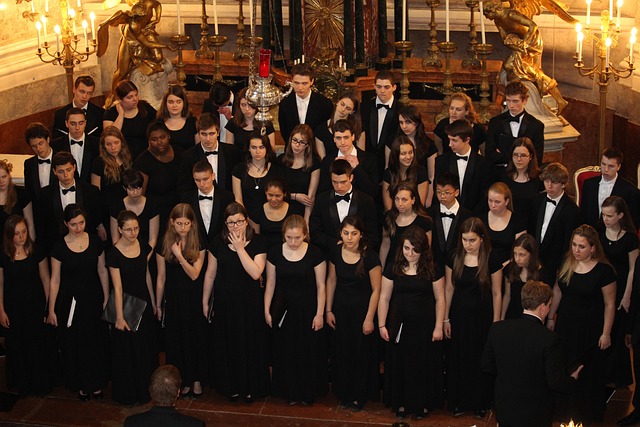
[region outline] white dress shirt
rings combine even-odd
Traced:
[[[199,201],[199,205],[202,219],[207,233],[209,232],[210,224],[212,215],[213,201],[214,200],[204,199]],[[213,188],[209,194],[205,194],[198,191],[198,196],[204,196],[213,197],[214,193],[214,189]]]
[[[86,146],[85,139],[85,134],[83,133],[82,138],[75,141],[82,141],[83,145],[81,146],[77,144],[71,144],[72,137],[69,135],[70,152],[76,161],[77,165],[77,172],[79,177],[81,175],[83,160],[84,150],[85,144]]]
[[[441,217],[442,224],[444,233],[445,241],[448,241],[449,234],[453,220],[448,217]],[[440,203],[440,212],[448,214],[452,214],[457,215],[460,207],[459,202],[455,200],[454,204],[449,210],[444,205]]]
[[[216,155],[212,154],[204,157],[208,160],[207,161],[212,165],[214,175],[217,179],[218,173],[218,161],[220,146],[220,142],[218,142],[218,144],[215,149],[211,150],[206,149],[202,144],[200,146],[203,151],[203,153],[207,151],[216,151],[219,153]]]
[[[519,137],[518,136],[520,127],[524,114],[522,114],[517,122],[515,121],[511,121],[509,122],[511,130],[512,136],[515,138]],[[515,117],[510,114],[509,113],[510,117]]]
[[[336,203],[336,206],[340,223],[341,223],[348,214],[353,195],[353,187],[351,187],[345,194],[349,194],[350,198],[349,202],[342,200]],[[338,195],[337,193],[334,194]]]
[[[69,204],[73,204],[76,203],[76,197],[77,187],[74,179],[74,183],[70,186],[65,188],[60,184],[59,194],[61,199],[62,207],[63,211]],[[66,193],[68,194],[64,194],[62,190],[65,189],[73,187],[76,186],[76,191],[70,191]]]
[[[53,154],[53,150],[51,150],[49,156],[45,158],[41,158],[37,156],[37,160],[49,160],[49,163],[38,163],[38,174],[39,178],[40,188],[43,188],[49,185],[50,181],[51,167],[51,163]]]
[[[311,91],[306,98],[300,98],[297,94],[295,95],[298,114],[300,124],[304,124],[306,120],[306,116],[308,111],[309,104],[311,96]]]
[[[377,109],[378,119],[377,140],[379,145],[381,143],[380,138],[385,119],[387,114],[388,110],[387,108],[377,108],[379,103],[380,104],[388,105],[390,109],[393,104],[394,100],[394,96],[392,95],[388,102],[383,102],[376,96],[375,102],[375,106]]]
[[[351,147],[353,148],[352,149],[348,154],[353,156],[357,156],[357,150],[355,145]],[[345,153],[344,155],[341,151],[338,151],[337,158],[344,157],[345,157]]]
[[[607,197],[611,196],[612,191],[618,177],[617,173],[616,176],[611,180],[607,181],[602,177],[599,183],[598,196],[598,208],[599,216],[601,213],[601,208],[602,204]]]
[[[554,213],[564,194],[564,192],[555,199],[548,196],[546,197],[556,202],[556,204],[551,203],[545,200],[546,202],[545,213],[543,222],[541,230],[541,242],[543,241],[550,221]]]
[[[226,127],[228,120],[224,114],[219,114],[220,122],[219,142],[226,142],[226,136],[227,132]],[[234,94],[235,93],[231,92],[230,99],[228,105],[231,109],[232,108],[234,101]]]

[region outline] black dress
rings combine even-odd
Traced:
[[[518,276],[518,279],[510,283],[510,299],[509,304],[505,313],[505,319],[518,319],[522,317],[523,313],[523,309],[521,299],[521,290],[525,283]],[[518,266],[512,262],[503,268],[503,272],[505,280],[508,278],[510,269]],[[545,277],[545,273],[544,268],[541,268],[534,279],[537,280],[542,280],[543,282],[548,284],[548,280],[543,280]],[[551,288],[554,285],[550,285]]]
[[[336,273],[336,287],[333,300],[332,310],[336,320],[336,330],[332,331],[331,354],[331,371],[332,389],[343,405],[356,401],[361,405],[370,400],[378,401],[380,396],[379,365],[377,350],[377,328],[369,335],[362,334],[363,324],[367,314],[372,291],[369,272],[380,266],[379,256],[373,250],[366,251],[364,259],[364,276],[359,276],[356,271],[361,260],[354,264],[345,263],[342,254],[342,245],[338,245],[333,252],[332,259]]]
[[[170,143],[174,148],[179,147],[181,151],[183,151],[193,147],[195,144],[195,136],[197,133],[196,118],[190,115],[186,119],[184,126],[178,130],[169,130],[170,138]]]
[[[385,266],[392,264],[395,258],[397,250],[402,247],[404,232],[412,226],[416,226],[422,228],[426,233],[432,230],[433,224],[431,218],[417,215],[413,222],[406,226],[398,226],[396,223],[396,229],[394,235],[390,239],[390,244],[388,253],[385,262]]]
[[[217,272],[213,292],[214,297],[213,308],[213,386],[222,394],[229,396],[234,395],[260,397],[268,395],[270,383],[269,370],[269,331],[264,319],[264,292],[261,280],[253,280],[243,267],[237,253],[218,237],[212,243],[210,251],[217,260]],[[259,254],[266,254],[267,251],[263,239],[256,235],[244,248],[252,259]]]
[[[629,253],[638,248],[638,235],[632,232],[626,232],[616,241],[608,240],[604,229],[598,234],[606,256],[616,272],[617,289],[616,294],[616,313],[611,335],[612,346],[607,363],[607,382],[613,382],[619,387],[629,386],[633,381],[629,348],[625,344],[624,337],[628,314],[624,309],[618,309],[625,291],[629,270]]]
[[[143,246],[149,243],[150,225],[150,220],[158,215],[158,212],[155,204],[151,199],[147,197],[142,211],[138,217],[139,229],[138,239]],[[126,209],[123,198],[119,202],[111,206],[111,211],[110,216],[116,219],[121,211]],[[164,224],[160,224],[161,229]]]
[[[538,179],[533,179],[526,182],[518,182],[506,177],[506,173],[501,177],[500,181],[505,183],[510,189],[512,194],[513,210],[516,213],[521,217],[524,224],[528,224],[532,208],[532,202],[538,194],[544,191],[544,185],[542,181]]]
[[[291,204],[290,204],[285,215],[281,221],[272,221],[268,219],[264,211],[264,206],[259,212],[259,217],[254,220],[260,227],[260,234],[265,241],[267,249],[270,249],[283,243],[282,226],[287,217],[293,214]]]
[[[266,185],[270,178],[277,176],[281,176],[281,171],[277,164],[271,163],[268,171],[262,178],[255,178],[249,175],[247,171],[247,162],[242,162],[234,167],[232,171],[232,176],[241,180],[241,188],[243,204],[247,212],[250,219],[258,218],[263,205],[266,201],[265,189]]]
[[[9,328],[2,328],[5,339],[6,353],[5,365],[7,378],[7,384],[11,387],[15,386],[21,395],[35,394],[40,395],[46,395],[51,389],[51,378],[45,343],[45,327],[43,320],[46,304],[45,295],[39,273],[39,263],[46,258],[46,254],[36,245],[31,255],[22,260],[12,261],[4,252],[0,252],[0,266],[4,278],[3,297],[4,309],[9,319],[10,324]]]
[[[321,141],[325,149],[325,156],[330,158],[334,158],[338,155],[338,150],[333,138],[333,133],[329,130],[327,121],[316,127],[313,132],[315,138]]]
[[[257,133],[259,134],[261,131],[258,127],[258,129],[247,130],[235,124],[233,120],[229,120],[225,127],[226,130],[233,134],[233,145],[238,148],[238,152],[242,153],[248,151],[248,147],[249,141],[251,136]],[[271,123],[268,123],[266,127],[266,135],[270,135],[274,133],[275,129]]]
[[[14,186],[16,193],[16,202],[9,214],[4,209],[5,205],[0,205],[0,231],[3,237],[0,238],[0,243],[1,245],[4,238],[4,226],[7,219],[10,215],[17,214],[24,217],[23,209],[30,203],[30,199],[28,193],[24,188]]]
[[[203,382],[207,379],[209,350],[207,344],[207,321],[202,312],[202,303],[203,285],[201,276],[194,281],[185,273],[183,267],[176,262],[168,262],[165,258],[165,264],[164,319],[165,331],[166,363],[175,365],[179,370],[181,374],[183,386],[190,386],[196,381]],[[158,245],[155,252],[162,256],[162,245]]]
[[[283,180],[287,183],[289,192],[289,194],[296,193],[309,194],[309,187],[312,173],[315,171],[320,169],[321,164],[319,158],[314,158],[311,168],[305,171],[301,168],[297,169],[293,169],[284,165],[282,162],[284,155],[280,155],[277,160]],[[289,200],[291,213],[304,216],[305,212],[305,205],[295,200]]]
[[[87,394],[100,390],[106,385],[107,375],[106,351],[108,336],[107,324],[101,320],[104,298],[103,291],[97,270],[98,257],[103,253],[102,245],[98,237],[90,234],[88,247],[82,252],[77,253],[70,250],[63,238],[56,242],[51,253],[51,258],[61,262],[60,285],[55,305],[60,341],[62,362],[67,386],[73,390],[81,390]],[[76,302],[71,326],[67,327],[73,298]]]
[[[569,401],[557,406],[569,412],[565,415],[583,421],[602,421],[605,408],[605,402],[604,387],[606,379],[605,370],[605,362],[609,349],[602,351],[597,348],[599,338],[603,332],[604,301],[601,288],[617,280],[612,266],[599,262],[591,271],[583,274],[574,272],[568,284],[561,280],[557,281],[563,296],[558,309],[555,330],[562,339],[567,359],[567,366],[573,364],[577,359],[588,360],[580,374],[577,388],[571,396]]]
[[[151,301],[146,282],[147,262],[147,256],[151,251],[151,247],[143,240],[140,244],[140,254],[134,258],[128,258],[114,246],[107,255],[107,265],[111,268],[119,269],[123,292],[147,301],[147,305],[139,327],[137,331],[122,331],[112,328],[112,346],[111,350],[112,362],[112,399],[122,404],[131,405],[137,403],[144,404],[150,400],[148,388],[151,375],[159,365],[153,307],[155,303]]]
[[[393,281],[393,290],[386,322],[387,329],[391,334],[389,342],[386,344],[384,402],[390,407],[395,411],[404,406],[405,413],[423,414],[424,410],[443,406],[443,341],[431,341],[436,321],[433,281],[410,276],[396,276],[388,271],[384,273],[386,278]],[[436,281],[443,277],[442,271],[436,267]]]
[[[442,140],[443,154],[451,151],[451,148],[449,146],[449,139],[446,130],[447,125],[449,125],[449,117],[445,117],[438,122],[435,127],[433,132],[437,136]],[[482,143],[486,142],[486,132],[483,125],[475,123],[477,124],[473,124],[473,135],[471,139],[471,146],[473,150],[477,151]]]
[[[455,291],[450,305],[451,338],[448,343],[447,358],[447,400],[449,409],[457,408],[462,411],[471,410],[485,410],[490,408],[493,394],[492,378],[481,370],[481,358],[489,330],[493,321],[493,303],[491,289],[483,290],[476,276],[478,268],[465,266],[461,277],[453,279]],[[500,270],[502,266],[491,252],[489,259],[489,273],[492,274]]]
[[[122,175],[125,170],[124,164],[119,166],[119,175],[116,182],[111,182],[105,175],[105,166],[102,158],[98,157],[94,159],[92,166],[91,173],[99,177],[100,177],[100,200],[102,204],[100,221],[101,221],[107,231],[108,238],[107,241],[110,242],[110,215],[111,207],[121,201],[127,194],[122,184]]]
[[[272,374],[272,392],[274,396],[284,397],[291,400],[313,402],[317,396],[325,394],[328,387],[326,346],[324,328],[319,331],[312,330],[312,324],[317,308],[317,291],[314,268],[324,262],[324,257],[317,247],[309,245],[306,253],[300,261],[291,262],[284,257],[282,245],[269,251],[268,259],[276,268],[276,288],[274,299],[282,298],[287,311],[282,322],[282,326],[278,328],[279,319],[273,318],[273,351]]]
[[[516,234],[521,232],[526,231],[526,224],[522,221],[520,216],[513,211],[508,225],[502,231],[495,231],[489,226],[488,212],[479,217],[487,227],[491,244],[492,253],[497,260],[502,264],[511,258],[513,244],[516,238]]]
[[[132,159],[134,159],[148,147],[148,143],[146,135],[147,126],[156,118],[156,111],[151,105],[144,101],[138,102],[138,112],[136,116],[132,118],[124,118],[121,130],[131,153]],[[118,116],[116,106],[113,106],[104,113],[103,120],[115,122]]]

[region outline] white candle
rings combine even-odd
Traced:
[[[81,0],[77,0],[77,6],[78,10],[81,10],[82,8]]]
[[[54,27],[54,31],[56,36],[56,52],[60,52],[60,27],[61,26],[57,25]]]
[[[31,11],[33,15],[35,12],[35,4],[34,6],[35,1],[33,0],[31,2]]]
[[[582,62],[582,47],[584,36],[585,35],[581,32],[579,33],[578,34],[578,62]]]
[[[339,55],[339,68],[342,68],[343,62],[343,60],[342,55]]]
[[[586,0],[587,8],[586,25],[588,29],[590,25],[590,12],[592,0]]]
[[[304,63],[305,63],[305,56],[303,53],[301,57],[301,62]]]
[[[618,29],[620,28],[621,10],[621,9],[623,5],[623,0],[618,0],[617,5],[617,6],[616,25]]]
[[[217,0],[213,0],[213,5],[214,29],[214,33],[216,36],[219,35],[218,19],[217,10]]]
[[[450,40],[449,31],[450,27],[449,14],[449,0],[446,0],[445,6],[446,30],[446,42],[449,42]]]
[[[249,0],[250,14],[250,24],[251,34],[253,37],[254,32],[253,23],[253,0]]]
[[[605,43],[606,45],[606,60],[605,64],[606,68],[609,68],[610,49],[611,43],[612,43],[610,38],[607,38]]]
[[[48,0],[45,0],[45,13],[47,13],[48,15],[49,9],[49,4]]]
[[[76,31],[75,14],[75,10],[73,9],[69,9],[68,12],[69,19],[73,20],[72,21],[73,33],[74,37],[76,35]]]
[[[91,27],[92,39],[95,40],[96,40],[95,27],[95,14],[96,13],[92,12],[90,14]]]
[[[631,31],[630,42],[630,47],[629,64],[633,64],[634,49],[634,45],[636,41],[636,37],[637,31],[636,27],[633,27]]]
[[[43,41],[46,48],[47,42],[47,18],[44,16],[42,16],[41,19],[43,27],[43,32],[44,36]]]
[[[402,41],[406,41],[406,25],[407,7],[406,0],[403,0],[402,5]]]
[[[482,44],[486,44],[485,24],[485,20],[483,7],[483,3],[481,0],[479,3],[479,7],[481,26],[481,34]]]
[[[38,49],[42,48],[41,47],[41,42],[40,38],[41,34],[41,30],[42,26],[40,22],[38,20],[35,25],[37,30],[37,37]]]
[[[576,54],[578,54],[579,50],[580,40],[580,36],[582,28],[581,24],[577,22],[576,27],[576,31],[577,35],[576,42]]]
[[[83,30],[85,42],[85,47],[87,50],[89,49],[88,42],[87,32],[88,24],[86,20],[83,20],[82,23]]]
[[[177,34],[180,35],[181,35],[181,24],[180,5],[180,0],[177,0],[176,6],[177,8]],[[214,3],[214,11],[215,9],[215,1]]]

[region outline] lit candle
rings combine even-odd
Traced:
[[[88,41],[87,32],[88,24],[86,20],[83,20],[82,23],[83,30],[85,42],[85,47],[88,51],[89,48],[88,45]]]
[[[35,7],[34,2],[36,1],[32,0],[31,3],[31,13],[34,14],[35,12]]]
[[[41,47],[41,42],[40,38],[41,34],[41,30],[42,26],[40,22],[38,20],[35,25],[37,30],[37,39],[38,47],[39,51]]]
[[[304,63],[305,63],[305,56],[303,53],[301,56],[301,62]]]
[[[611,38],[608,37],[606,40],[605,45],[606,43],[606,60],[605,64],[606,68],[609,68],[610,49],[610,47],[612,43]]]
[[[217,0],[213,0],[213,5],[214,29],[214,34],[217,36],[219,33],[218,21],[217,8]]]
[[[49,4],[48,0],[45,0],[45,13],[48,14],[49,10]]]
[[[343,62],[343,60],[342,55],[339,55],[339,68],[342,68]]]
[[[617,10],[616,21],[616,25],[618,29],[620,28],[621,10],[621,9],[623,5],[623,0],[618,0],[617,3]]]
[[[69,19],[72,20],[73,33],[74,37],[76,35],[76,31],[75,14],[75,10],[73,9],[69,9],[68,11]]]
[[[449,0],[446,0],[445,7],[446,30],[446,42],[449,42],[450,40],[449,32],[450,28],[449,13]]]
[[[482,44],[486,44],[485,25],[485,20],[483,7],[483,3],[481,0],[479,3],[479,7],[481,26],[481,34]]]
[[[579,50],[580,40],[580,36],[582,28],[581,24],[577,22],[576,27],[577,38],[576,41],[576,54],[578,54]]]
[[[250,23],[251,35],[253,38],[254,33],[253,22],[253,0],[249,0],[250,14]]]
[[[270,69],[270,65],[271,49],[261,49],[259,53],[259,77],[265,78],[269,77]]]
[[[633,64],[634,49],[634,45],[636,41],[637,28],[633,27],[631,31],[630,42],[630,47],[629,64]]]
[[[176,6],[177,8],[177,34],[180,35],[181,35],[181,24],[180,5],[180,0],[177,0]],[[214,14],[215,12],[215,0],[214,1]]]
[[[92,39],[95,40],[96,40],[95,27],[95,14],[96,13],[92,12],[90,14],[91,27]]]
[[[407,7],[406,0],[403,0],[402,5],[402,41],[406,41],[406,25]]]
[[[78,10],[82,10],[82,5],[81,0],[77,0],[77,6]]]
[[[590,12],[592,0],[586,0],[587,8],[586,25],[588,29],[590,25]]]
[[[60,52],[60,32],[61,30],[59,25],[57,25],[54,27],[54,31],[56,36],[56,52]]]
[[[44,16],[42,16],[41,19],[43,27],[43,32],[44,36],[43,41],[46,49],[47,43],[47,18]]]
[[[579,33],[578,34],[578,62],[582,62],[582,47],[584,36],[585,35],[581,32]]]

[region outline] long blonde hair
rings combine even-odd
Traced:
[[[464,221],[461,226],[458,237],[458,243],[453,262],[453,282],[462,277],[464,266],[465,250],[462,241],[462,234],[473,233],[482,239],[478,254],[478,264],[477,271],[475,276],[478,281],[483,292],[488,292],[491,288],[491,273],[489,270],[489,257],[491,250],[491,246],[490,239],[487,228],[483,222],[478,217],[471,217]]]
[[[120,129],[112,125],[106,128],[100,137],[99,146],[99,154],[104,164],[104,175],[108,183],[121,183],[120,167],[115,157],[114,157],[106,151],[105,140],[107,136],[112,136],[118,139],[121,144],[121,149],[118,156],[122,162],[122,165],[125,170],[132,168],[132,161],[129,149],[123,134]]]
[[[574,230],[571,237],[570,244],[571,246],[575,236],[580,236],[585,238],[590,246],[594,248],[591,257],[601,263],[609,264],[601,244],[597,231],[589,225],[583,224]],[[573,254],[571,247],[570,247],[565,256],[565,258],[558,275],[558,281],[562,281],[568,285],[578,263]]]
[[[162,255],[167,262],[177,263],[177,260],[171,250],[172,245],[180,240],[180,237],[173,226],[173,222],[179,218],[185,218],[191,222],[190,229],[185,239],[185,244],[182,249],[183,255],[189,263],[193,263],[198,259],[200,251],[200,246],[197,220],[193,208],[188,203],[179,203],[172,209],[163,241],[162,251]]]
[[[11,176],[11,172],[13,169],[13,164],[4,159],[0,161],[0,170],[4,170],[9,176],[9,183],[7,188],[7,192],[5,202],[3,209],[5,213],[10,214],[13,212],[13,209],[17,202],[17,194]]]

